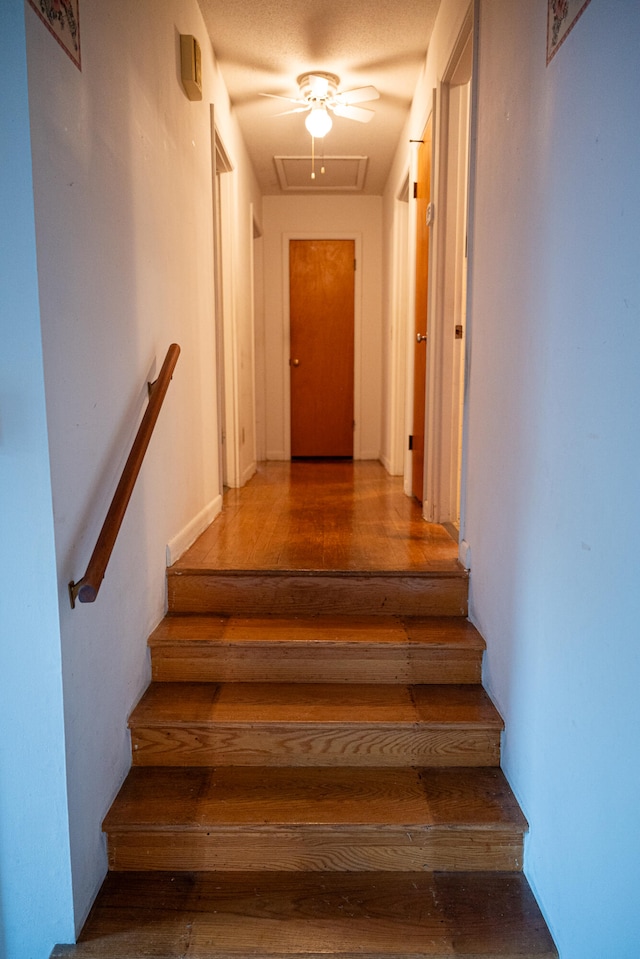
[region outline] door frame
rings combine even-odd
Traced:
[[[463,376],[463,412],[466,405],[466,370],[468,366],[469,330],[465,328],[460,365],[456,365],[454,330],[457,320],[448,303],[449,287],[458,271],[459,264],[452,257],[448,244],[451,237],[451,228],[446,207],[456,198],[451,196],[448,179],[449,153],[449,90],[455,84],[456,73],[469,43],[473,43],[469,113],[469,144],[466,169],[467,231],[470,232],[472,150],[473,109],[476,39],[474,28],[473,3],[469,8],[436,91],[436,108],[434,112],[434,166],[432,192],[435,205],[433,233],[432,282],[429,316],[429,339],[427,343],[427,391],[425,433],[425,471],[423,515],[427,521],[441,523],[458,523],[458,505],[462,500],[463,475],[454,446],[458,441],[459,429],[453,392]],[[464,295],[465,311],[468,306],[468,283]],[[467,248],[467,264],[471,251]]]
[[[237,420],[236,345],[235,311],[231,278],[233,273],[232,208],[234,164],[219,133],[215,120],[215,107],[211,103],[210,110],[212,159],[214,317],[216,354],[215,360],[216,376],[218,431],[218,461],[220,494],[228,486],[239,486],[237,478],[239,456]]]
[[[410,205],[409,198],[410,172],[407,168],[394,201],[393,220],[393,260],[390,301],[391,315],[387,341],[383,348],[389,350],[389,383],[387,420],[388,436],[388,456],[382,454],[381,459],[390,475],[405,476],[407,442],[406,417],[408,380],[414,375],[407,354],[407,329],[413,293],[410,278],[412,273],[409,246],[409,217]]]
[[[362,450],[361,437],[361,426],[362,342],[362,235],[359,231],[346,233],[341,231],[303,232],[296,231],[282,234],[282,253],[284,304],[283,364],[284,374],[283,407],[284,427],[284,452],[286,461],[291,459],[291,433],[290,416],[291,412],[290,395],[291,388],[290,351],[290,289],[289,246],[290,240],[354,240],[357,267],[354,273],[354,414],[355,424],[353,440],[353,460],[360,459]]]

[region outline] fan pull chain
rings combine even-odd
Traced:
[[[312,165],[311,178],[313,181],[316,177],[315,168],[315,139],[312,135],[311,139],[312,141]],[[325,173],[324,157],[324,141],[323,139],[322,144],[320,173],[323,174]]]

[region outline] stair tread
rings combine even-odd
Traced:
[[[105,820],[104,830],[140,829],[153,830],[225,828],[229,827],[265,829],[298,827],[373,827],[377,830],[452,828],[470,826],[487,829],[511,827],[517,831],[525,831],[528,825],[501,771],[497,767],[421,769],[412,768],[290,767],[265,768],[261,767],[133,767]]]
[[[467,580],[470,573],[457,560],[447,561],[440,566],[413,568],[402,566],[386,568],[382,565],[378,568],[365,569],[360,567],[351,567],[312,568],[306,565],[268,566],[254,566],[243,568],[232,567],[224,568],[214,565],[181,565],[177,563],[167,569],[167,577],[178,579],[185,576],[201,575],[218,577],[224,579],[235,579],[259,577],[264,578],[278,578],[301,577],[317,579],[372,580],[379,579],[398,578],[422,580],[442,578],[456,578]]]
[[[171,614],[166,616],[150,636],[149,643],[152,647],[176,644],[220,644],[227,645],[243,643],[303,644],[312,652],[314,647],[321,645],[335,646],[348,644],[423,645],[435,648],[464,648],[483,651],[485,647],[484,641],[473,625],[462,617],[337,616],[281,617],[251,617]]]
[[[344,959],[449,959],[454,955],[460,959],[557,959],[557,953],[528,884],[520,873],[267,873],[126,873],[109,873],[77,946],[58,946],[51,955],[57,959],[116,959],[171,959],[188,954],[193,959],[276,957],[314,959],[330,955]]]
[[[326,683],[151,683],[128,721],[131,728],[145,726],[187,726],[229,723],[240,724],[291,724],[299,727],[303,724],[348,725],[353,728],[373,724],[387,724],[394,727],[421,724],[456,726],[460,728],[488,727],[502,729],[503,722],[497,710],[481,686],[472,684],[452,685],[415,685],[353,684],[346,688],[344,684]]]

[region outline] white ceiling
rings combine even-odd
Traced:
[[[440,0],[242,0],[198,0],[263,194],[281,194],[275,157],[310,157],[311,139],[304,126],[305,115],[274,116],[291,105],[258,95],[264,93],[298,97],[297,77],[304,72],[322,71],[338,74],[342,91],[368,85],[377,87],[381,99],[361,104],[376,111],[372,121],[366,124],[333,116],[333,128],[323,141],[316,141],[316,149],[324,152],[327,175],[323,180],[318,171],[315,182],[304,177],[296,176],[294,192],[316,191],[382,193],[425,56]],[[363,187],[355,188],[353,174],[341,181],[341,170],[353,165],[343,160],[336,164],[330,177],[330,157],[367,157]]]

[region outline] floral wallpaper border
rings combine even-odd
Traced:
[[[548,0],[547,45],[547,66],[560,47],[588,5],[591,0]]]
[[[30,5],[80,71],[81,69],[80,37],[79,16],[79,0],[29,0]]]

